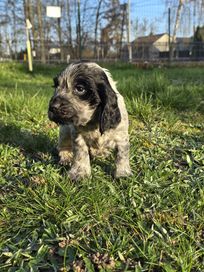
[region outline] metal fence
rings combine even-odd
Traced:
[[[81,52],[79,52],[79,46],[76,44],[71,46],[66,44],[62,44],[50,42],[45,42],[42,49],[42,45],[39,40],[36,42],[31,41],[33,61],[51,63],[67,63],[81,58],[83,59],[99,61],[120,61],[129,62],[129,52],[127,43],[111,44],[98,43],[96,46],[93,42],[90,42],[81,47]],[[204,42],[181,42],[179,41],[175,43],[163,42],[139,42],[135,41],[131,43],[132,55],[132,62],[163,62],[171,60],[172,61],[204,61]],[[0,61],[9,60],[27,61],[26,41],[21,41],[22,45],[21,49],[17,53],[9,52],[9,49],[5,50],[5,45],[0,44]],[[43,50],[44,59],[42,56],[42,50]]]
[[[195,36],[197,27],[201,28],[200,34],[204,32],[204,7],[203,0],[184,1],[184,5],[180,14],[180,18],[179,27],[176,34],[176,39],[172,39],[178,5],[179,0],[154,0],[114,1],[102,1],[103,5],[97,30],[96,25],[97,3],[101,1],[76,0],[60,0],[56,1],[48,0],[15,1],[5,0],[0,0],[0,61],[10,60],[27,61],[25,19],[33,20],[33,28],[29,32],[31,43],[33,61],[45,63],[62,62],[66,63],[80,58],[85,59],[101,61],[130,61],[130,47],[132,52],[131,56],[133,62],[142,62],[189,61],[204,61],[204,34]],[[50,18],[46,15],[46,9],[47,5],[51,5],[55,2],[59,3],[62,9],[61,18],[56,19]],[[127,2],[131,2],[130,6],[131,28],[131,43],[128,43],[128,25]],[[78,18],[77,5],[80,1],[81,5],[81,19]],[[118,3],[115,9],[110,6],[112,2]],[[41,11],[39,8],[39,3],[41,3]],[[79,29],[79,22],[81,23],[80,27],[81,33]],[[81,37],[81,41],[79,44],[79,37]]]

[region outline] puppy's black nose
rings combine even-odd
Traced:
[[[58,110],[60,106],[60,104],[52,104],[51,106],[50,104],[49,110],[53,112]]]
[[[50,102],[49,109],[49,111],[53,112],[57,111],[60,107],[61,103],[60,104],[60,99],[56,98],[52,98]]]

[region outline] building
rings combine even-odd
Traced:
[[[193,38],[189,37],[179,37],[177,38],[176,39],[175,56],[177,58],[182,59],[180,58],[187,59],[185,58],[190,59],[188,58],[192,57],[192,53],[194,46]]]
[[[163,34],[158,34],[154,35],[150,34],[151,35],[139,37],[132,42],[132,47],[133,57],[134,59],[151,60],[163,58],[167,58],[169,55],[169,42],[171,41],[171,37],[169,40],[169,35],[166,33],[161,33]]]

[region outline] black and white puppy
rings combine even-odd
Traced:
[[[75,180],[86,177],[91,175],[90,156],[95,156],[108,155],[111,149],[116,149],[117,154],[116,157],[116,166],[115,177],[122,177],[131,175],[129,160],[129,146],[128,123],[128,116],[123,97],[116,89],[116,85],[111,76],[108,70],[101,67],[95,63],[84,62],[72,63],[58,76],[54,80],[55,92],[49,103],[49,109],[48,113],[49,119],[60,125],[58,147],[59,155],[61,164],[71,163],[71,169],[69,173],[71,179]]]

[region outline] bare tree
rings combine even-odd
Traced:
[[[22,17],[23,9],[22,0],[5,0],[2,6],[3,10],[3,14],[1,14],[1,20],[5,31],[3,36],[5,37],[6,43],[6,47],[9,48],[9,55],[17,59],[18,53],[18,48],[21,40],[22,28],[22,21],[23,23]]]
[[[125,3],[126,4],[122,4],[121,7],[121,14],[122,18],[121,27],[120,45],[119,52],[119,56],[121,59],[122,55],[122,50],[123,42],[124,30],[125,24],[127,27],[128,23],[127,8],[127,4]]]
[[[45,50],[45,41],[43,25],[42,10],[42,4],[41,0],[37,0],[37,9],[38,23],[38,27],[40,42],[41,61],[43,63],[47,62],[46,61]]]
[[[184,0],[177,0],[179,1],[178,4],[176,12],[176,16],[173,30],[172,39],[172,43],[170,47],[170,61],[173,57],[175,48],[176,38],[177,31],[179,27],[180,23],[181,16],[181,12],[184,4]]]
[[[71,51],[73,54],[73,48],[72,33],[72,26],[71,15],[71,11],[70,0],[67,0],[66,3],[66,10],[67,22],[68,42],[68,49],[69,47]]]
[[[57,29],[59,42],[60,50],[60,57],[62,62],[64,60],[64,56],[63,52],[64,50],[62,40],[62,31],[61,22],[61,18],[57,18]],[[57,0],[57,5],[61,7],[62,10],[62,2],[61,4],[59,0]]]
[[[8,3],[1,3],[0,9],[1,13],[0,24],[1,42],[1,56],[3,56],[7,55],[8,51],[7,49],[8,47],[7,41],[8,33],[8,24],[9,20],[8,13]]]
[[[28,2],[28,17],[32,25],[32,30],[31,28],[33,40],[34,49],[36,50],[37,46],[38,30],[37,31],[35,22],[36,16],[36,6],[33,5],[33,1],[31,0],[27,0]]]
[[[179,0],[179,1],[176,13],[176,17],[173,31],[172,38],[172,39],[173,44],[176,40],[176,36],[179,25],[180,25],[181,13],[184,3],[184,0]]]
[[[98,38],[97,36],[98,32],[99,20],[100,22],[101,9],[103,1],[104,0],[98,0],[98,2],[96,12],[95,24],[94,35],[94,57],[96,58],[97,53],[98,41],[97,43]]]
[[[18,43],[17,36],[17,14],[16,5],[16,1],[9,1],[9,3],[11,7],[11,12],[13,19],[13,37],[12,42],[14,45],[14,55],[16,61],[17,59],[17,47]]]
[[[204,0],[173,0],[175,1],[166,0],[166,7],[170,7],[172,16],[171,15],[171,20],[173,24],[172,27],[173,31],[172,32],[171,39],[172,43],[170,49],[170,58],[172,59],[175,49],[176,37],[177,39],[178,32],[185,34],[185,35],[192,34],[192,29],[195,34],[196,24],[201,24],[200,18],[204,22],[203,18],[204,4]],[[202,14],[202,16],[199,15]]]
[[[121,27],[123,23],[123,17],[121,11],[122,11],[121,6],[119,3],[119,0],[111,0],[109,3],[109,9],[105,12],[104,17],[107,23],[105,27],[103,28],[101,34],[102,32],[101,40],[104,45],[105,43],[104,52],[104,56],[105,58],[108,53],[108,47],[110,50],[110,47],[114,48],[114,50],[116,50],[117,57],[119,55],[120,51],[121,31]]]

